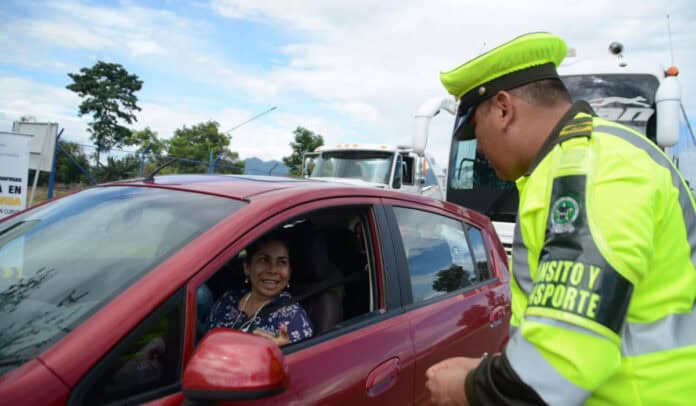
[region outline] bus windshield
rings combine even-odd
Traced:
[[[645,134],[654,141],[655,137],[655,94],[660,83],[655,76],[646,74],[589,74],[583,75],[565,76],[561,78],[568,90],[573,100],[584,100],[590,103],[597,115],[606,119],[619,122]],[[503,221],[513,221],[516,215],[518,199],[514,183],[500,180],[486,159],[476,151],[476,140],[461,141],[453,139],[450,151],[448,178],[447,200],[485,213],[494,220]]]
[[[476,140],[457,141],[453,142],[452,157],[450,164],[449,179],[449,187],[453,189],[467,189],[482,188],[505,189],[514,188],[514,183],[502,180],[497,177],[494,170],[484,156],[476,152]]]
[[[609,75],[590,74],[561,77],[573,99],[588,101],[599,116],[613,121],[617,121],[647,135],[654,140],[654,98],[659,82],[655,76],[644,74],[635,74]],[[476,152],[476,140],[459,141],[453,141],[451,152],[448,188],[459,190],[468,190],[482,188],[505,189],[513,187],[513,183],[500,180],[496,176],[494,171],[485,158]]]
[[[655,139],[654,130],[655,95],[660,82],[655,76],[647,74],[588,74],[584,75],[565,76],[561,78],[568,90],[573,100],[584,100],[588,102],[599,116],[608,120],[619,122],[647,135],[651,139]]]

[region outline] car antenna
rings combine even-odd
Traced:
[[[176,161],[180,159],[176,157],[173,157],[173,158],[169,160],[163,164],[154,169],[148,176],[143,179],[143,181],[154,181],[154,176],[158,173],[163,169]]]

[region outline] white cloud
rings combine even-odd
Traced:
[[[74,93],[62,88],[45,85],[17,77],[0,77],[0,102],[0,131],[10,131],[12,127],[12,122],[19,120],[23,116],[33,116],[40,122],[57,122],[66,129],[64,134],[72,140],[82,143],[89,143],[85,129],[88,117],[77,117],[77,106],[80,100]]]
[[[165,54],[165,50],[161,46],[156,43],[152,41],[146,40],[135,40],[137,41],[132,41],[128,44],[128,48],[131,50],[132,56],[136,57],[146,55],[161,55]]]
[[[63,139],[84,144],[92,145],[87,132],[87,127],[90,120],[89,116],[77,117],[77,110],[80,100],[75,94],[63,88],[41,84],[33,81],[14,77],[0,77],[0,107],[0,131],[11,131],[12,123],[23,116],[33,116],[39,121],[57,122],[61,128],[65,128]],[[338,127],[327,121],[320,118],[301,116],[281,112],[258,118],[229,133],[231,137],[230,149],[239,153],[242,159],[256,156],[264,160],[277,159],[291,154],[289,144],[293,139],[292,131],[298,126],[306,126],[320,133],[340,134]],[[170,139],[176,129],[197,124],[211,120],[219,122],[221,131],[225,132],[259,113],[257,112],[232,108],[206,109],[199,100],[183,98],[162,103],[145,102],[140,104],[142,111],[137,113],[138,121],[131,126],[136,129],[143,129],[149,127],[164,139]],[[337,137],[327,136],[328,140],[337,143]]]
[[[338,102],[327,105],[332,109],[347,115],[353,119],[363,121],[369,123],[375,123],[379,117],[379,113],[375,107],[367,103],[357,102]]]
[[[623,41],[627,58],[666,63],[670,60],[664,13],[671,12],[674,54],[681,71],[685,106],[691,115],[696,117],[696,51],[691,50],[696,37],[691,25],[696,13],[689,0],[644,2],[590,0],[581,7],[569,7],[567,2],[551,1],[514,2],[498,0],[482,2],[447,0],[385,2],[381,1],[297,0],[278,1],[250,0],[212,0],[208,6],[222,17],[258,22],[294,33],[293,42],[284,44],[276,51],[290,62],[279,66],[279,56],[270,64],[248,67],[235,60],[224,60],[214,36],[213,20],[197,20],[169,11],[150,9],[126,1],[118,7],[95,6],[87,3],[57,2],[46,5],[51,17],[15,20],[0,28],[0,46],[7,60],[36,68],[45,50],[51,47],[90,50],[97,60],[105,53],[149,67],[176,80],[241,95],[258,104],[279,105],[279,111],[234,131],[231,147],[243,155],[277,159],[288,154],[293,129],[299,124],[323,134],[327,143],[372,141],[399,144],[409,143],[414,126],[413,115],[422,102],[435,95],[445,95],[437,74],[523,32],[546,30],[562,35],[583,56],[606,57],[609,41]],[[176,100],[166,100],[153,95],[142,97],[139,127],[147,125],[165,137],[183,124],[192,125],[212,118],[221,122],[223,128],[229,128],[258,112],[241,109],[233,110],[209,100],[202,104],[184,94]],[[444,167],[447,160],[452,117],[445,113],[434,119],[428,148]],[[65,111],[64,116],[75,120],[76,101],[57,98],[48,109]],[[45,104],[40,87],[27,104]],[[295,105],[313,113],[298,114]],[[65,60],[51,63],[71,65]],[[34,54],[26,49],[40,49]]]
[[[665,13],[671,12],[675,55],[682,55],[682,65],[696,67],[696,56],[690,49],[696,37],[690,26],[692,13],[689,2],[607,2],[596,0],[583,3],[583,7],[568,7],[567,3],[555,1],[514,2],[497,0],[476,3],[450,0],[384,2],[380,1],[322,1],[300,0],[281,2],[241,0],[213,0],[212,6],[220,15],[238,19],[248,19],[283,26],[305,34],[305,41],[286,45],[282,50],[290,59],[289,64],[268,74],[269,80],[280,88],[303,91],[359,122],[386,142],[401,143],[410,136],[413,126],[412,117],[420,103],[433,95],[444,94],[437,72],[453,68],[481,52],[525,32],[550,31],[562,36],[585,57],[606,57],[609,41],[624,42],[627,56],[653,61],[669,61]],[[428,147],[441,163],[446,162],[452,120],[445,115],[434,122],[433,131],[446,132],[443,136],[433,136]],[[696,87],[692,86],[685,92],[696,93]]]
[[[50,12],[46,17],[20,18],[0,27],[0,48],[5,50],[5,62],[34,68],[42,65],[47,51],[58,49],[94,51],[92,60],[104,59],[129,60],[135,64],[148,65],[159,71],[185,80],[247,93],[256,100],[268,100],[278,92],[278,86],[263,77],[234,63],[222,61],[218,52],[211,44],[213,28],[206,20],[195,20],[166,11],[142,7],[127,3],[121,8],[109,8],[73,2],[56,2],[45,5]]]

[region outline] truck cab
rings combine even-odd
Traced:
[[[398,190],[409,193],[429,196],[438,199],[444,199],[443,175],[437,176],[442,172],[432,159],[425,154],[418,154],[409,146],[393,146],[382,144],[339,144],[331,147],[322,146],[304,155],[302,171],[303,176],[309,178],[327,180],[366,186]]]

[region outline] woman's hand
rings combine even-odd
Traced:
[[[267,338],[273,341],[280,347],[281,347],[290,343],[288,332],[286,324],[280,324],[279,329],[279,334],[280,335],[276,336],[265,330],[261,329],[257,329],[253,331],[253,334]]]

